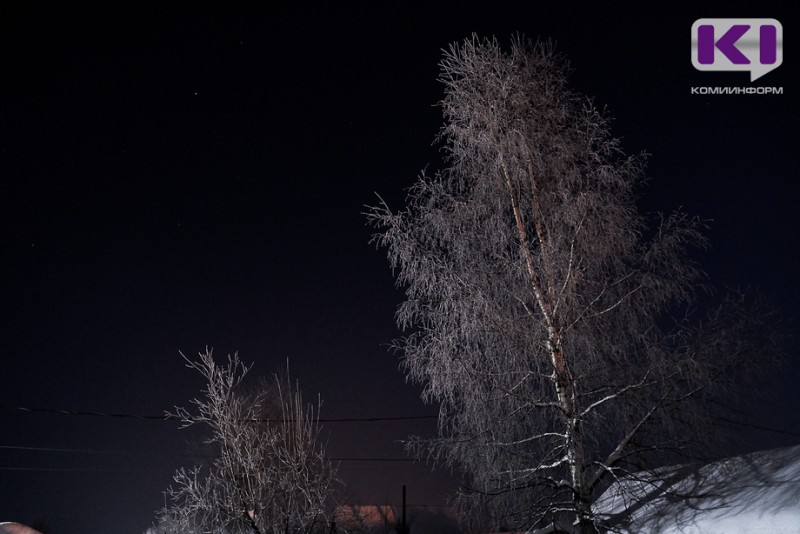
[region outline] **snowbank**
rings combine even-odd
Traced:
[[[759,532],[775,534],[800,534],[800,446],[758,452],[702,465],[685,465],[660,470],[658,478],[652,473],[642,473],[614,483],[594,504],[595,513],[606,515],[610,523],[626,533],[643,532],[670,534],[739,534]]]
[[[0,522],[0,534],[41,534],[40,532],[24,525],[18,523],[10,522]]]

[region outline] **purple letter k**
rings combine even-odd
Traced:
[[[750,64],[748,58],[737,49],[735,44],[749,29],[750,25],[733,25],[715,43],[714,38],[714,26],[710,25],[700,25],[697,30],[698,32],[698,62],[701,64],[713,64],[714,60],[715,48],[719,49],[733,64]]]

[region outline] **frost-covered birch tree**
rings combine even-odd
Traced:
[[[182,534],[211,533],[242,534],[307,533],[325,524],[325,508],[335,475],[334,470],[326,458],[318,422],[319,402],[316,406],[304,404],[300,390],[288,377],[275,374],[272,382],[250,394],[241,391],[240,385],[250,368],[242,363],[236,355],[229,356],[226,364],[219,365],[209,349],[196,360],[186,358],[187,366],[199,372],[207,381],[202,397],[192,400],[193,409],[178,407],[172,415],[186,426],[201,424],[207,426],[211,433],[206,441],[213,453],[208,465],[187,469],[181,467],[174,476],[175,484],[165,492],[172,503],[159,513],[157,532]]]
[[[506,53],[495,40],[473,38],[449,48],[441,63],[444,125],[440,137],[448,166],[432,176],[424,173],[409,191],[406,209],[394,211],[384,204],[371,208],[367,217],[378,230],[375,243],[387,248],[393,270],[407,294],[396,315],[407,336],[396,343],[409,378],[424,385],[423,399],[440,404],[438,439],[412,441],[418,452],[458,468],[467,476],[457,500],[465,516],[487,518],[493,527],[557,529],[585,533],[603,527],[590,508],[593,498],[608,481],[672,453],[680,453],[708,433],[706,410],[712,395],[724,388],[726,373],[749,361],[755,343],[734,334],[742,326],[735,305],[695,321],[680,313],[689,308],[705,275],[688,257],[689,250],[704,244],[702,222],[681,212],[649,219],[638,212],[635,197],[644,181],[643,156],[626,156],[610,132],[609,119],[567,86],[567,63],[548,45],[515,39]]]

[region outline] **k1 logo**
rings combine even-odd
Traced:
[[[702,71],[749,71],[751,82],[761,77],[780,66],[783,60],[783,27],[776,19],[768,18],[704,18],[696,20],[692,27],[692,63],[695,68]]]

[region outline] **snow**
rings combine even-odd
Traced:
[[[740,534],[748,533],[800,534],[800,446],[786,448],[764,451],[718,461],[706,465],[694,464],[672,467],[660,470],[657,477],[654,473],[642,473],[614,483],[594,504],[595,513],[604,515],[623,533],[644,532],[666,534]]]
[[[41,534],[40,532],[24,525],[18,523],[12,522],[0,522],[0,534]]]

